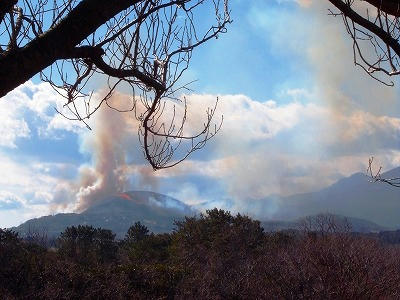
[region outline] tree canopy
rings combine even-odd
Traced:
[[[337,227],[330,216],[321,216],[299,230],[276,232],[263,232],[260,222],[243,215],[234,215],[224,210],[214,209],[194,217],[189,217],[176,223],[175,232],[159,234],[150,233],[135,241],[113,241],[113,234],[109,230],[87,226],[69,227],[61,234],[57,248],[48,249],[33,245],[10,231],[0,229],[0,295],[7,299],[82,299],[275,299],[332,299],[397,298],[400,292],[399,283],[400,271],[399,247],[391,244],[399,244],[399,231],[363,234],[355,234]],[[101,239],[107,244],[113,242],[114,247],[103,247],[110,252],[98,252]],[[136,222],[131,231],[147,232],[145,226]],[[67,253],[74,242],[77,251]],[[112,253],[112,257],[103,254]]]

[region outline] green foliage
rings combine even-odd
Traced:
[[[176,222],[177,228],[173,236],[174,242],[173,248],[176,252],[177,256],[185,262],[188,258],[192,262],[194,261],[199,264],[204,264],[208,258],[224,261],[235,261],[244,255],[249,255],[255,251],[263,244],[264,238],[264,233],[259,221],[255,221],[248,217],[240,215],[233,216],[228,212],[222,210],[214,209],[212,210],[207,210],[206,214],[202,214],[198,217],[193,217],[187,218],[183,221]]]
[[[149,231],[147,227],[139,222],[135,222],[128,230],[126,235],[125,238],[126,243],[130,244],[131,243],[135,243],[140,241],[144,239],[149,236]]]
[[[7,230],[0,229],[0,282],[2,282],[3,287],[5,287],[13,294],[17,292],[19,285],[24,285],[24,279],[25,267],[20,259],[23,259],[25,252],[21,244],[21,240],[18,238],[18,234],[11,231]]]
[[[59,253],[64,257],[71,258],[80,263],[85,264],[90,264],[94,262],[108,262],[112,260],[116,257],[117,247],[115,240],[114,242],[115,236],[110,230],[84,225],[80,225],[76,227],[75,226],[69,227],[61,234],[58,240],[59,248]]]
[[[138,291],[142,294],[146,295],[146,298],[156,299],[165,297],[166,294],[170,299],[175,294],[177,285],[182,276],[180,268],[170,263],[170,248],[172,239],[170,234],[149,234],[146,227],[137,222],[130,228],[126,237],[125,248],[129,261],[126,270],[131,288]]]
[[[171,243],[171,238],[169,234],[157,234],[159,235],[150,234],[141,240],[135,243],[130,244],[128,249],[129,257],[132,262],[139,263],[159,262],[161,263],[166,261],[169,257],[168,249]]]
[[[10,230],[6,229],[1,229],[0,227],[0,247],[9,247],[17,244],[21,241],[20,240],[18,236],[18,233],[16,233]]]
[[[246,266],[261,249],[264,242],[264,233],[259,221],[255,221],[248,217],[240,215],[233,216],[228,212],[214,208],[197,217],[191,217],[176,223],[177,228],[173,236],[173,244],[172,249],[176,263],[184,268],[187,280],[180,286],[184,293],[192,296],[197,295],[203,298],[217,297],[226,298],[235,298],[241,287],[236,283]]]
[[[17,296],[28,291],[38,284],[42,282],[40,275],[42,272],[42,265],[41,263],[45,249],[37,245],[23,242],[18,236],[18,234],[6,229],[0,229],[0,294]]]

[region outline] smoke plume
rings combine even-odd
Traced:
[[[92,205],[96,201],[113,194],[120,193],[134,187],[139,188],[144,186],[150,182],[150,186],[156,186],[155,179],[149,171],[149,167],[142,167],[141,172],[138,172],[138,183],[131,183],[129,176],[131,171],[128,165],[128,161],[133,159],[137,162],[141,162],[143,156],[138,150],[140,147],[137,136],[137,132],[139,124],[135,117],[133,112],[120,112],[113,109],[108,106],[103,105],[95,115],[93,122],[93,130],[84,134],[82,140],[82,150],[91,156],[92,164],[81,166],[80,170],[79,179],[77,183],[77,199],[76,210],[81,211]],[[125,96],[117,93],[109,102],[111,107],[122,109],[127,100]]]

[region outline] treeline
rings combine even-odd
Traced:
[[[315,225],[305,222],[302,230],[289,232],[265,233],[259,222],[243,215],[232,216],[229,212],[213,209],[201,215],[176,222],[176,228],[172,233],[154,234],[138,222],[131,227],[123,240],[117,241],[114,234],[109,230],[87,226],[68,227],[59,237],[55,248],[44,247],[42,241],[19,238],[17,234],[9,230],[0,230],[0,299],[278,299],[323,299],[400,298],[400,251],[397,246],[385,245],[375,239],[351,234],[346,226],[338,226],[328,217],[318,219]]]

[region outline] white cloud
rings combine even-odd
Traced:
[[[17,225],[22,220],[36,216],[48,214],[52,211],[52,203],[57,200],[58,192],[62,186],[66,184],[67,180],[49,174],[56,168],[61,166],[57,164],[42,164],[30,159],[30,164],[25,161],[21,161],[8,158],[4,152],[0,152],[0,165],[2,169],[2,176],[0,176],[0,218],[4,209],[16,211],[22,215],[15,217],[13,222],[10,221],[7,226]],[[68,199],[69,203],[74,201],[73,196]],[[6,223],[0,222],[0,227],[5,225]]]
[[[212,107],[218,96],[219,100],[216,115],[216,123],[223,114],[224,120],[222,130],[230,133],[234,132],[241,137],[241,140],[251,141],[252,140],[262,140],[271,138],[275,136],[280,132],[294,127],[299,122],[299,118],[308,107],[308,105],[303,105],[297,102],[293,102],[286,105],[279,105],[274,101],[271,100],[263,102],[253,100],[243,95],[198,95],[194,94],[186,97],[188,98],[189,122],[193,128],[194,133],[197,125],[199,129],[201,122],[204,122],[204,115],[200,114],[208,107]]]
[[[0,146],[8,147],[13,148],[17,148],[15,143],[18,138],[28,138],[30,135],[30,130],[26,121],[21,113],[21,108],[26,97],[25,97],[18,90],[9,94],[5,97],[0,100],[0,117],[1,121],[0,134]]]
[[[30,130],[27,124],[24,119],[13,119],[13,117],[7,114],[0,112],[0,118],[2,121],[0,129],[0,146],[3,146],[12,148],[16,148],[15,141],[19,138],[27,138],[30,134]]]
[[[78,133],[86,126],[81,122],[69,120],[56,112],[55,108],[71,117],[64,105],[65,101],[49,84],[45,83],[34,84],[32,81],[27,81],[3,97],[0,102],[0,117],[2,120],[2,128],[0,128],[0,146],[16,147],[15,142],[18,138],[29,138],[32,128],[38,131],[39,136],[57,138],[55,130],[63,130]],[[35,124],[30,124],[30,129],[26,119],[28,116],[33,120],[40,120],[42,124],[34,122]],[[78,104],[80,111],[85,111],[79,107],[84,105],[81,100]]]
[[[48,175],[49,169],[41,169],[37,167],[42,164],[36,162],[34,158],[28,158],[28,164],[26,158],[19,160],[17,157],[16,159],[8,158],[6,152],[0,152],[0,165],[2,169],[2,176],[0,176],[0,189],[5,188],[18,190],[26,193],[35,191],[35,187],[48,187],[58,182],[58,178]],[[54,164],[47,164],[48,166],[52,166]]]
[[[0,210],[4,210],[15,209],[19,208],[24,205],[25,201],[21,198],[15,194],[7,191],[0,191]]]

